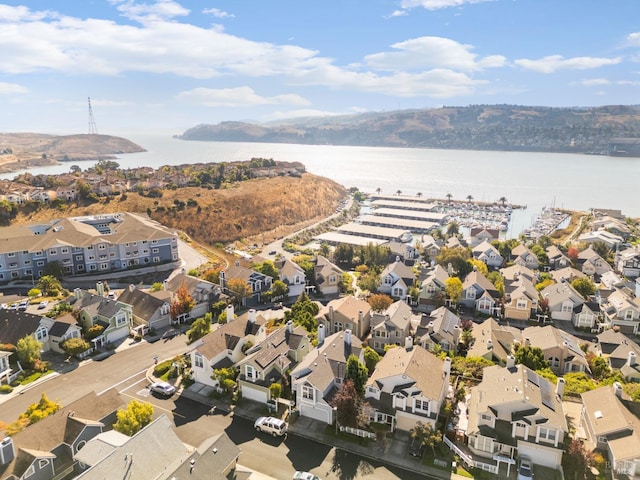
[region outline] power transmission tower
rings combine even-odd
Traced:
[[[98,133],[95,121],[91,104],[90,97],[88,97],[88,132],[90,135]]]

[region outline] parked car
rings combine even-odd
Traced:
[[[296,471],[293,476],[293,480],[320,480],[320,478],[313,474],[309,472],[300,471]]]
[[[163,333],[161,338],[164,339],[171,339],[175,337],[180,335],[180,331],[179,331],[175,329],[169,329]]]
[[[422,442],[422,438],[418,436],[416,437],[412,437],[410,442],[409,453],[412,457],[422,458],[425,448]]]
[[[174,394],[177,389],[172,385],[167,382],[159,381],[160,382],[155,382],[150,385],[150,391],[156,393],[166,396],[170,396]]]
[[[277,418],[271,417],[259,417],[254,424],[254,428],[258,431],[271,434],[273,436],[282,436],[286,433],[287,429],[286,423],[282,420]]]
[[[28,307],[29,303],[28,300],[24,300],[19,303],[18,308],[19,311],[26,311]]]
[[[46,301],[41,301],[38,305],[38,309],[43,309],[47,307],[49,302],[45,300]]]
[[[523,455],[518,458],[517,480],[532,480],[533,476],[532,463],[529,457]]]

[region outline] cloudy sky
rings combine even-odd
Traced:
[[[181,131],[197,124],[234,120],[263,122],[299,116],[326,115],[414,108],[435,108],[443,105],[502,104],[557,106],[590,106],[640,103],[640,0],[128,0],[0,1],[0,132],[86,133],[88,129],[87,100],[90,96],[98,133],[121,133],[128,129]]]

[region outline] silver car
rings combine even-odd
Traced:
[[[155,382],[151,384],[149,388],[152,392],[160,394],[168,397],[174,394],[177,389],[172,385],[167,382],[159,381],[160,382]]]

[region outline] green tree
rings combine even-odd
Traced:
[[[276,399],[281,397],[282,392],[282,388],[281,384],[276,382],[277,383],[273,383],[269,386],[270,396],[271,399]]]
[[[546,368],[549,366],[548,362],[544,359],[544,355],[542,351],[539,347],[527,346],[519,344],[515,344],[514,351],[515,362],[518,364],[522,364],[532,370],[541,370]]]
[[[275,280],[272,285],[271,291],[274,298],[281,298],[287,295],[289,288],[283,281],[279,280]]]
[[[472,258],[471,257],[468,261],[471,265],[472,269],[474,269],[486,276],[488,273],[488,268],[486,264],[482,261],[478,259]]]
[[[30,369],[34,369],[37,367],[40,360],[40,354],[43,344],[30,335],[27,335],[17,341],[16,348],[16,355],[23,366]]]
[[[425,424],[419,421],[418,421],[415,426],[410,429],[410,434],[412,438],[420,438],[422,446],[430,448],[434,457],[436,456],[435,451],[435,447],[442,443],[442,432],[436,429],[429,423]]]
[[[269,260],[266,260],[261,263],[253,264],[253,268],[263,274],[270,277],[274,280],[277,280],[279,277],[279,271],[275,266],[273,261]]]
[[[361,275],[358,279],[358,285],[361,290],[371,292],[376,292],[380,284],[380,276],[373,269]]]
[[[447,227],[446,232],[448,236],[455,236],[459,234],[459,226],[457,222],[453,221],[447,225]]]
[[[113,424],[113,429],[128,436],[132,436],[151,422],[154,410],[153,404],[139,401],[134,399],[129,402],[126,409],[117,410],[117,420],[115,424]]]
[[[449,277],[445,282],[445,291],[448,297],[452,303],[456,304],[460,301],[462,297],[463,289],[462,281],[457,277]]]
[[[43,294],[39,288],[32,288],[28,291],[27,296],[32,299],[39,297]]]
[[[451,267],[455,273],[459,278],[463,278],[472,271],[472,265],[466,260],[469,260],[470,256],[469,250],[461,247],[457,247],[453,248],[443,247],[440,252],[440,254],[435,258],[437,263],[447,269],[451,264]]]
[[[594,453],[591,451],[586,449],[583,442],[578,439],[574,438],[570,440],[570,442],[567,451],[567,459],[568,467],[565,471],[573,473],[573,478],[574,480],[586,478],[587,471],[594,464]]]
[[[575,279],[571,282],[571,286],[581,295],[587,300],[590,296],[594,294],[596,290],[594,283],[587,277],[580,277]]]
[[[71,338],[66,340],[60,345],[63,350],[69,355],[75,356],[80,354],[84,352],[90,348],[89,343],[83,339],[79,338]]]
[[[368,371],[369,372],[373,372],[377,364],[381,358],[379,354],[375,350],[368,345],[364,350],[363,354],[365,365]]]
[[[151,285],[150,290],[150,292],[158,292],[163,290],[163,283],[161,282],[155,282]]]
[[[204,317],[201,317],[197,319],[192,323],[191,327],[187,332],[188,343],[192,343],[208,334],[211,330],[211,326],[212,316],[211,312],[207,312]]]
[[[368,371],[366,366],[360,362],[356,356],[352,354],[348,358],[346,367],[345,380],[351,380],[353,383],[356,390],[360,396],[364,396],[364,392],[368,376]]]
[[[51,275],[43,275],[38,282],[38,287],[45,296],[50,296],[54,297],[59,295],[63,290],[61,283],[55,276]],[[56,262],[51,262],[47,265],[50,265]]]
[[[371,308],[374,312],[382,312],[387,310],[393,303],[393,299],[388,295],[383,293],[375,294],[370,296],[367,300]]]
[[[238,370],[233,367],[223,368],[214,370],[214,374],[212,375],[212,379],[217,380],[220,387],[226,394],[231,394],[235,391],[237,384],[236,380],[238,375]]]
[[[340,388],[333,397],[333,405],[337,411],[337,420],[340,425],[357,428],[361,423],[361,415],[362,397],[358,392],[354,384],[353,380],[344,378],[345,380]]]
[[[307,294],[303,292],[289,310],[285,312],[285,321],[291,320],[295,324],[303,326],[310,333],[317,331],[317,323],[315,318],[319,311],[319,307],[317,303],[311,301]]]
[[[494,364],[493,362],[483,357],[466,357],[456,356],[452,358],[451,375],[456,375],[473,378],[481,380],[483,376],[483,369]]]
[[[234,278],[227,282],[227,292],[233,297],[235,301],[238,305],[242,304],[243,299],[248,296],[252,293],[251,288],[244,280],[238,278]]]

